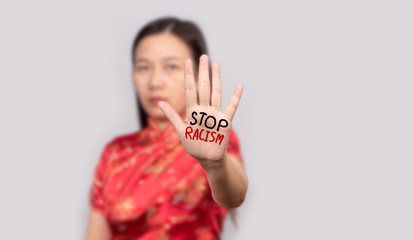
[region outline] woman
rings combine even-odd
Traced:
[[[248,180],[244,170],[237,137],[230,127],[242,93],[242,85],[237,86],[234,95],[225,110],[221,112],[221,87],[218,63],[212,64],[212,85],[210,81],[209,63],[204,38],[195,24],[174,18],[162,18],[149,23],[138,34],[132,47],[133,76],[141,122],[141,131],[117,137],[106,145],[96,168],[90,195],[91,208],[87,240],[100,239],[219,239],[223,221],[227,213],[227,208],[239,207],[244,201],[248,186]]]

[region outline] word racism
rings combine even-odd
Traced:
[[[223,135],[218,133],[220,126],[224,128],[228,126],[228,121],[224,119],[219,120],[218,125],[216,118],[211,115],[206,117],[204,122],[204,126],[209,129],[214,129],[217,125],[217,130],[215,131],[210,131],[202,129],[200,131],[198,128],[194,131],[192,127],[190,126],[187,127],[185,132],[185,136],[187,139],[196,140],[202,140],[205,142],[213,142],[218,143],[218,141],[220,146],[225,135]],[[198,115],[196,111],[192,112],[192,117],[194,121],[191,120],[190,123],[192,125],[196,125],[198,122],[196,118],[197,114]],[[204,112],[200,112],[198,113],[202,116],[199,122],[199,125],[202,125],[203,121],[205,115],[208,115]]]

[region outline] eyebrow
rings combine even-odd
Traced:
[[[161,59],[162,61],[173,60],[177,60],[184,61],[180,58],[171,56],[169,57],[165,57]],[[135,58],[135,63],[140,62],[145,62],[150,60],[146,58],[137,58],[136,60]]]

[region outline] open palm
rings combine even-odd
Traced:
[[[243,88],[242,85],[238,85],[233,95],[224,112],[221,112],[221,98],[222,94],[221,90],[220,69],[217,63],[212,64],[212,92],[210,85],[208,59],[207,54],[200,57],[198,91],[194,77],[192,63],[190,59],[185,60],[185,81],[186,103],[186,117],[184,122],[177,112],[166,102],[160,102],[159,106],[174,127],[187,153],[199,161],[209,161],[207,162],[221,161],[225,156],[232,124],[232,120],[234,116],[239,103]],[[199,98],[199,104],[197,100],[197,95]]]

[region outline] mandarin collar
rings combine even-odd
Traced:
[[[162,130],[159,125],[157,121],[153,118],[149,116],[148,115],[147,120],[148,126],[144,129],[147,131],[148,137],[150,142],[173,143],[179,143],[180,141],[178,136],[172,124],[168,121],[164,129]],[[185,114],[181,114],[180,116],[183,121],[185,118]]]

